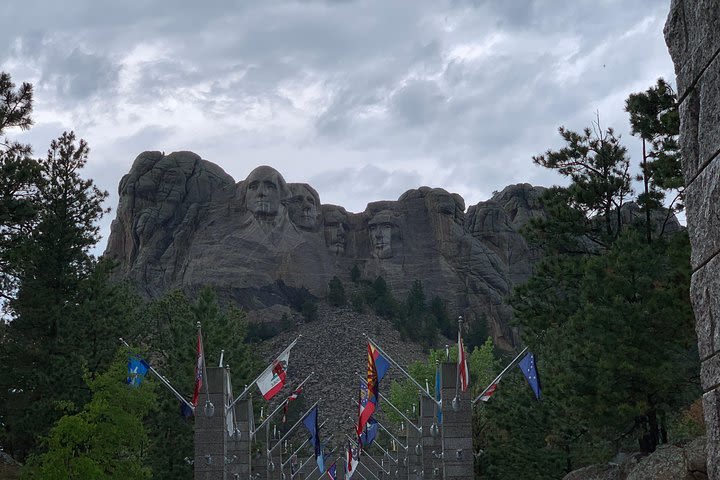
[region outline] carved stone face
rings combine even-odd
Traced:
[[[245,207],[257,217],[273,218],[277,215],[285,188],[285,183],[280,174],[275,169],[265,166],[261,166],[253,170],[248,177],[246,181],[247,188],[245,202]]]
[[[370,244],[371,244],[371,253],[375,258],[384,259],[389,258],[393,256],[392,245],[391,243],[393,230],[396,226],[390,211],[381,211],[373,217],[368,224]]]
[[[347,234],[348,229],[346,224],[347,218],[341,212],[333,210],[329,212],[325,215],[324,230],[324,234],[326,245],[333,254],[340,255],[344,254],[346,248]]]
[[[291,185],[291,189],[293,196],[288,204],[288,207],[291,221],[299,228],[306,230],[313,230],[317,227],[319,202],[316,194],[303,185]]]

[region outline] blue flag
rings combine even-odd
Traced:
[[[149,369],[149,365],[142,359],[138,357],[130,357],[127,364],[128,368],[128,375],[126,383],[134,387],[139,386],[142,380]]]
[[[181,401],[180,408],[180,412],[182,417],[186,419],[191,417],[195,414],[194,413],[193,409],[185,403]]]
[[[336,480],[337,477],[336,472],[336,463],[333,463],[328,470],[328,476],[329,476],[331,480]]]
[[[325,455],[321,454],[316,457],[316,462],[320,473],[324,473],[325,471],[324,460],[325,462]]]
[[[315,456],[319,467],[320,468],[322,462],[322,452],[319,435],[319,429],[317,420],[318,416],[318,408],[316,405],[305,417],[303,420],[304,425],[310,433],[309,441],[314,447]],[[322,468],[320,473],[324,473],[324,468]]]
[[[435,398],[438,403],[441,402],[441,387],[440,368],[436,369],[435,390]],[[440,406],[436,407],[437,411],[436,415],[437,415],[438,426],[442,425],[442,410]]]
[[[541,388],[540,381],[536,366],[535,358],[533,353],[529,352],[519,363],[518,365],[527,380],[535,395],[537,400],[541,398]]]
[[[371,416],[367,423],[363,432],[360,437],[361,445],[362,443],[363,448],[370,446],[374,440],[377,436],[379,426],[377,421]]]

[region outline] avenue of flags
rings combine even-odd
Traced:
[[[442,376],[440,367],[436,368],[435,391],[431,397],[428,384],[423,388],[375,342],[368,338],[366,349],[366,374],[359,384],[357,421],[355,425],[354,438],[348,440],[343,467],[346,479],[351,478],[356,471],[364,451],[375,442],[381,427],[393,438],[393,444],[396,438],[373,417],[379,411],[381,382],[392,364],[419,388],[420,392],[435,402],[436,432],[443,422]],[[195,414],[203,389],[209,399],[207,369],[202,333],[199,324],[195,346],[194,381],[192,396],[189,400],[177,392],[164,377],[157,373],[147,361],[136,354],[130,356],[128,360],[127,384],[133,387],[139,387],[148,371],[152,373],[180,400],[183,415],[188,416]],[[229,376],[223,377],[227,379],[224,418],[228,435],[239,433],[235,426],[235,413],[231,408],[249,393],[250,389],[256,386],[265,400],[274,399],[288,382],[288,368],[290,351],[299,339],[294,339],[234,400]],[[319,473],[335,480],[337,475],[337,463],[329,464],[332,452],[327,453],[320,436],[318,400],[285,435],[283,440],[301,423],[310,434],[305,443],[312,447],[313,454],[308,460],[314,457]],[[541,399],[541,387],[535,355],[525,347],[472,402],[473,406],[479,401],[487,402],[498,390],[499,383],[505,374],[516,365],[520,368],[536,399]],[[464,347],[461,322],[458,330],[455,395],[452,408],[459,399],[459,392],[467,392],[470,382],[467,353]],[[302,395],[305,378],[255,430],[253,418],[249,426],[251,436],[264,425],[270,426],[268,420],[282,408],[282,425],[287,423],[289,405]],[[296,459],[291,465],[292,474],[304,464],[297,468],[297,449],[288,459]],[[206,399],[205,414],[212,417],[214,406]],[[279,440],[274,447],[268,449],[268,462],[271,450],[280,445]],[[120,339],[125,346],[130,347],[124,340]],[[358,445],[352,446],[356,439]]]

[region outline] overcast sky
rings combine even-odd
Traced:
[[[545,186],[563,182],[557,175],[532,164],[531,156],[560,145],[557,126],[582,130],[599,113],[603,126],[613,126],[622,134],[636,163],[640,156],[638,140],[630,136],[623,102],[629,93],[645,90],[661,76],[674,83],[673,69],[662,34],[670,0],[293,0],[190,1],[6,0],[0,20],[0,70],[10,73],[15,83],[30,82],[35,86],[34,127],[28,133],[10,135],[32,144],[37,156],[44,156],[50,141],[71,128],[89,143],[92,155],[85,173],[111,194],[108,204],[114,210],[103,222],[102,252],[117,203],[117,184],[140,152],[190,150],[215,163],[239,181],[255,167],[265,163],[278,169],[289,182],[308,182],[318,190],[322,203],[335,203],[358,213],[369,201],[397,199],[405,190],[427,184],[461,194],[469,207],[509,184],[524,182]]]

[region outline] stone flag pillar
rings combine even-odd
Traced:
[[[459,392],[457,411],[453,408],[453,401],[455,397],[457,380],[457,363],[446,362],[441,365],[442,391],[442,438],[444,473],[443,478],[447,480],[469,480],[474,478],[474,463],[472,433],[472,408],[469,388],[466,392]]]
[[[667,45],[675,66],[680,122],[680,140],[682,164],[686,187],[685,192],[686,218],[692,250],[691,258],[692,276],[690,294],[696,319],[696,328],[701,366],[701,384],[704,391],[703,402],[707,439],[707,471],[709,480],[720,480],[720,300],[720,196],[720,2],[716,0],[673,0],[664,30]]]
[[[437,411],[435,401],[422,393],[420,396],[420,416],[422,432],[422,438],[421,440],[424,471],[424,478],[429,479],[438,479],[442,478],[442,443],[436,415]]]
[[[228,432],[226,452],[228,458],[227,471],[227,479],[230,480],[248,479],[251,473],[250,443],[250,428],[253,422],[252,398],[249,398],[238,401],[233,408],[234,422],[235,431],[232,435]]]
[[[208,397],[202,389],[195,412],[195,431],[194,480],[231,480],[248,479],[251,472],[250,443],[250,429],[253,417],[251,398],[238,401],[231,411],[227,412],[225,406],[232,401],[229,370],[223,367],[207,367],[207,382],[210,401],[213,405],[212,409],[206,408],[206,401]]]
[[[423,478],[423,463],[421,437],[420,432],[411,425],[405,425],[406,435],[405,439],[407,446],[406,456],[407,462],[406,470],[409,480],[417,480]]]
[[[225,368],[217,367],[207,367],[207,374],[208,396],[203,385],[195,412],[194,440],[195,444],[194,467],[194,480],[226,480],[227,436],[225,408],[225,400],[227,396],[227,374]],[[206,402],[208,398],[214,408],[206,408]]]

